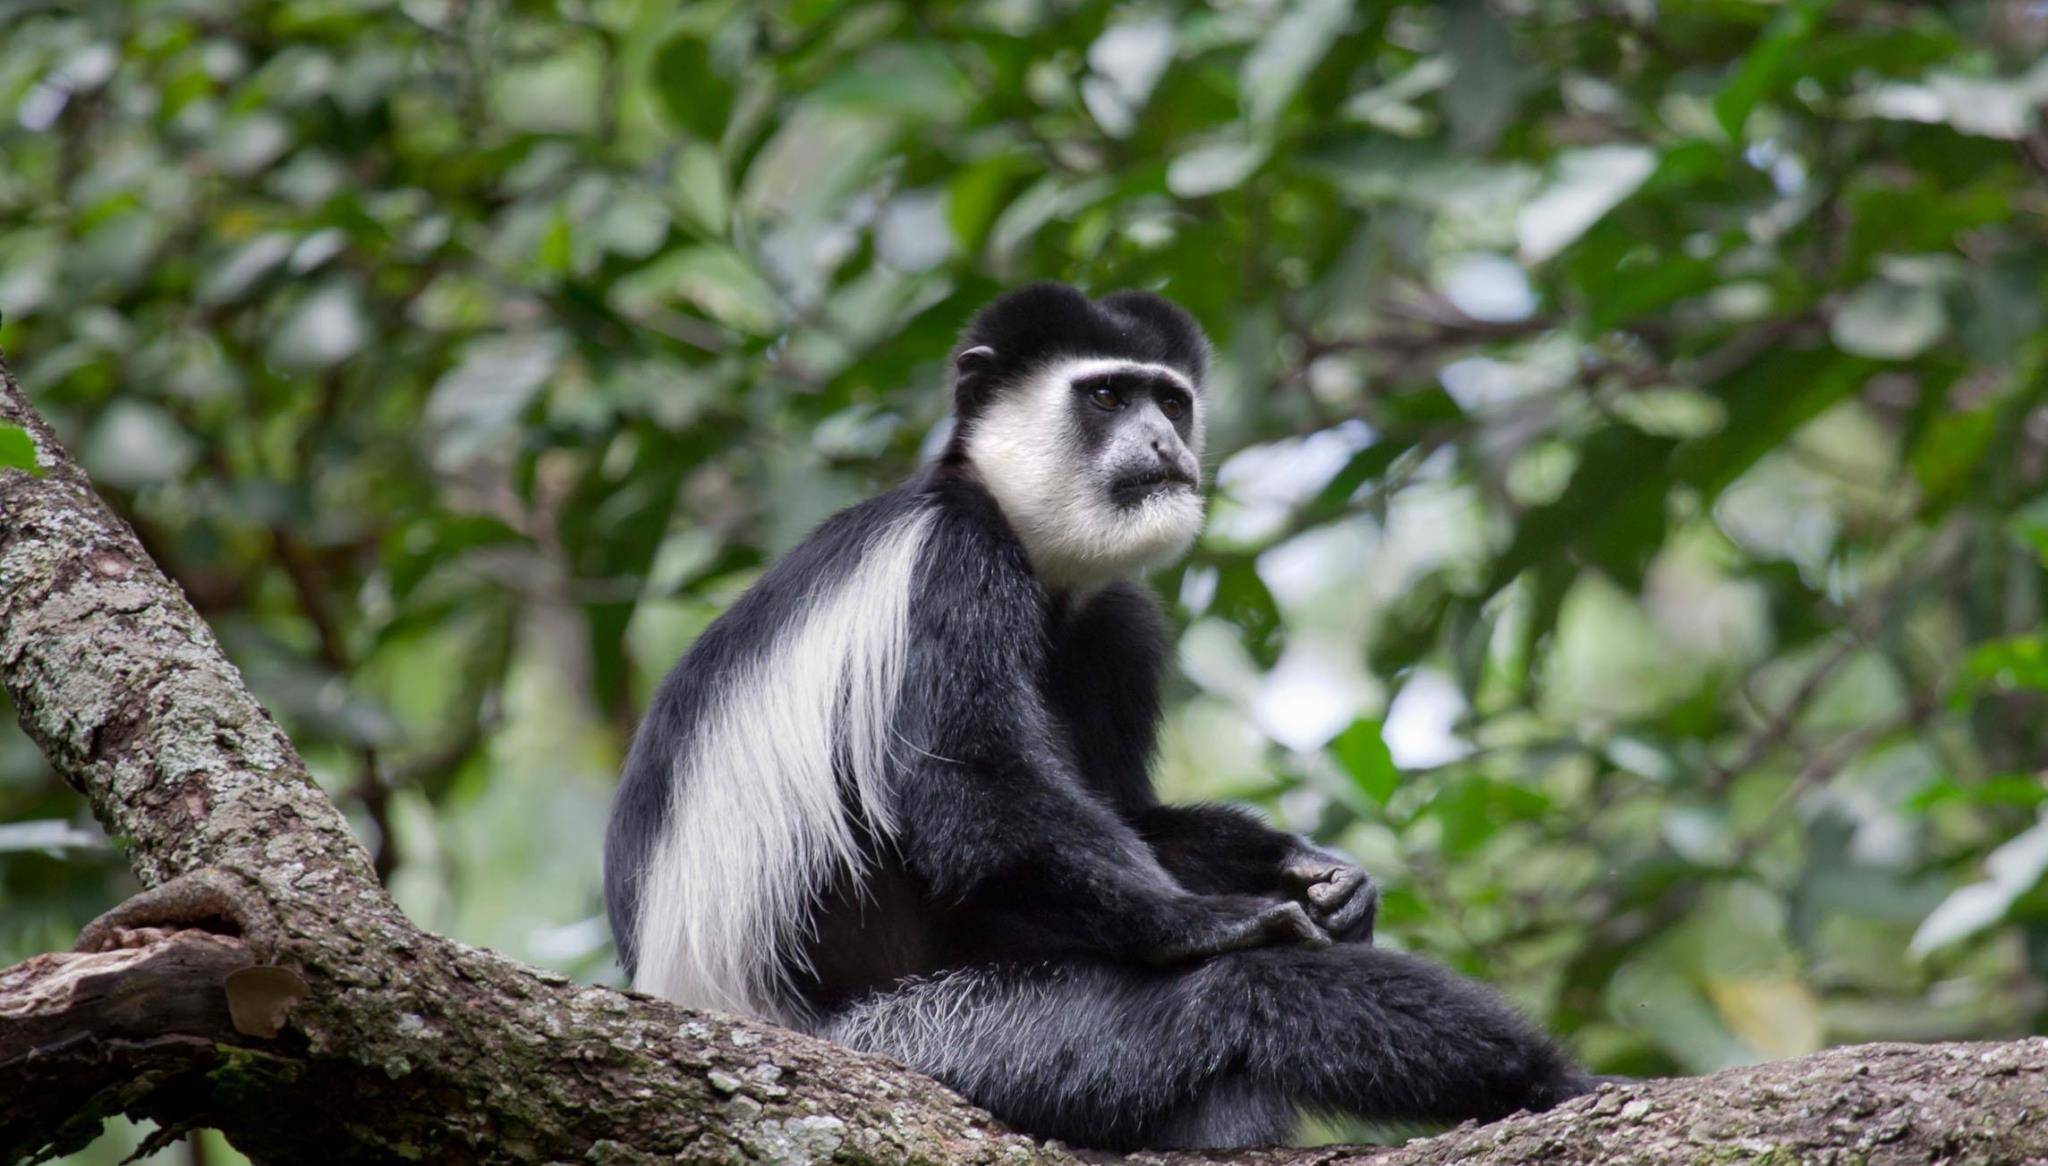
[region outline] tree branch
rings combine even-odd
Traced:
[[[1075,1154],[1010,1133],[938,1084],[885,1061],[762,1024],[684,1010],[638,994],[585,986],[417,930],[379,887],[368,859],[278,727],[249,694],[202,620],[102,502],[0,365],[0,420],[25,427],[37,443],[41,476],[0,469],[0,677],[29,734],[94,809],[149,889],[85,931],[82,952],[37,957],[0,975],[0,1154],[48,1156],[82,1143],[114,1112],[154,1119],[168,1131],[211,1125],[258,1161],[495,1163],[786,1162],[1075,1163]],[[1244,1152],[1225,1160],[1271,1165],[1652,1161],[1835,1154],[1867,1161],[2014,1160],[2048,1155],[2048,1040],[1999,1045],[1870,1046],[1695,1079],[1610,1088],[1545,1114],[1463,1129],[1390,1151],[1354,1147]],[[1138,1159],[1156,1165],[1217,1159],[1155,1153]]]
[[[22,1084],[0,1092],[0,1160],[15,1161],[40,1148],[66,1152],[84,1147],[98,1132],[102,1121],[153,1094],[173,1096],[205,1095],[204,1074],[218,1063],[228,1046],[242,1046],[248,1039],[234,1029],[226,989],[227,977],[253,964],[240,940],[196,931],[138,933],[136,945],[103,952],[43,955],[0,973],[0,1081]]]

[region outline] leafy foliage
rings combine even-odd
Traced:
[[[36,450],[33,440],[26,432],[12,425],[0,424],[0,468],[18,469],[33,472],[37,469]]]
[[[1157,580],[1185,631],[1162,774],[1177,795],[1244,798],[1355,850],[1386,883],[1386,936],[1498,981],[1607,1071],[1693,1071],[1837,1041],[2041,1031],[2048,924],[2042,817],[2048,446],[2044,271],[2048,271],[2048,22],[2038,4],[1673,0],[1368,5],[1332,0],[1127,7],[1089,0],[910,5],[874,0],[331,3],[327,0],[0,1],[0,341],[69,444],[207,615],[384,858],[399,897],[429,926],[596,977],[610,974],[593,884],[605,797],[634,711],[682,646],[763,564],[826,514],[910,469],[944,415],[944,351],[972,308],[1025,278],[1162,289],[1199,315],[1218,343],[1215,520],[1196,556]],[[9,955],[59,945],[125,878],[31,748],[0,736],[0,810]]]

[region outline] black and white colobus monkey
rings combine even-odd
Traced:
[[[686,1005],[759,1016],[893,1057],[950,1085],[1018,1129],[1101,1148],[1232,1146],[1279,1140],[1303,1107],[1379,1118],[1451,1122],[1547,1107],[1589,1089],[1589,1078],[1490,992],[1415,958],[1370,945],[1377,890],[1350,861],[1225,807],[1160,805],[1149,781],[1168,643],[1161,613],[1131,576],[1182,554],[1197,534],[1207,341],[1187,313],[1153,295],[1126,291],[1093,302],[1067,286],[1035,285],[1003,297],[974,318],[954,355],[957,426],[942,456],[907,482],[824,523],[705,631],[660,688],[632,747],[607,838],[605,888],[620,956],[638,988]]]

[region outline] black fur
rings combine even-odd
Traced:
[[[805,966],[790,967],[815,1031],[896,1056],[952,1085],[1018,1129],[1113,1149],[1276,1141],[1302,1106],[1375,1118],[1452,1122],[1547,1107],[1590,1087],[1582,1071],[1491,993],[1421,960],[1370,946],[1375,891],[1347,861],[1231,808],[1160,805],[1148,777],[1169,643],[1164,620],[1147,592],[1122,582],[1077,599],[1045,591],[999,509],[958,449],[908,482],[829,521],[708,629],[659,691],[630,755],[607,843],[606,895],[623,963],[634,968],[634,873],[645,865],[672,803],[671,771],[717,681],[795,620],[822,581],[845,573],[864,538],[915,508],[935,514],[910,607],[909,657],[897,731],[904,742],[892,791],[899,828],[890,840],[869,839],[871,867],[856,885],[826,888]],[[1153,297],[1125,294],[1093,304],[1068,289],[1040,285],[1012,295],[975,319],[960,350],[995,349],[962,362],[963,380],[997,368],[990,390],[1047,353],[1132,356],[1202,375],[1207,345],[1182,312]]]
[[[1176,305],[1149,293],[1126,291],[1092,301],[1071,287],[1055,283],[1038,283],[1010,292],[983,309],[969,324],[956,348],[955,410],[962,424],[971,422],[998,387],[1061,356],[1114,357],[1165,365],[1184,373],[1198,386],[1206,375],[1209,347],[1197,323]],[[987,357],[967,357],[978,348],[990,350]]]

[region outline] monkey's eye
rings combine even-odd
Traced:
[[[1177,421],[1183,417],[1187,410],[1187,402],[1177,395],[1168,395],[1161,401],[1160,406],[1165,416],[1170,420]]]
[[[1099,387],[1090,391],[1089,396],[1090,401],[1098,407],[1105,410],[1114,410],[1120,407],[1123,403],[1121,396],[1113,389],[1106,387]]]

